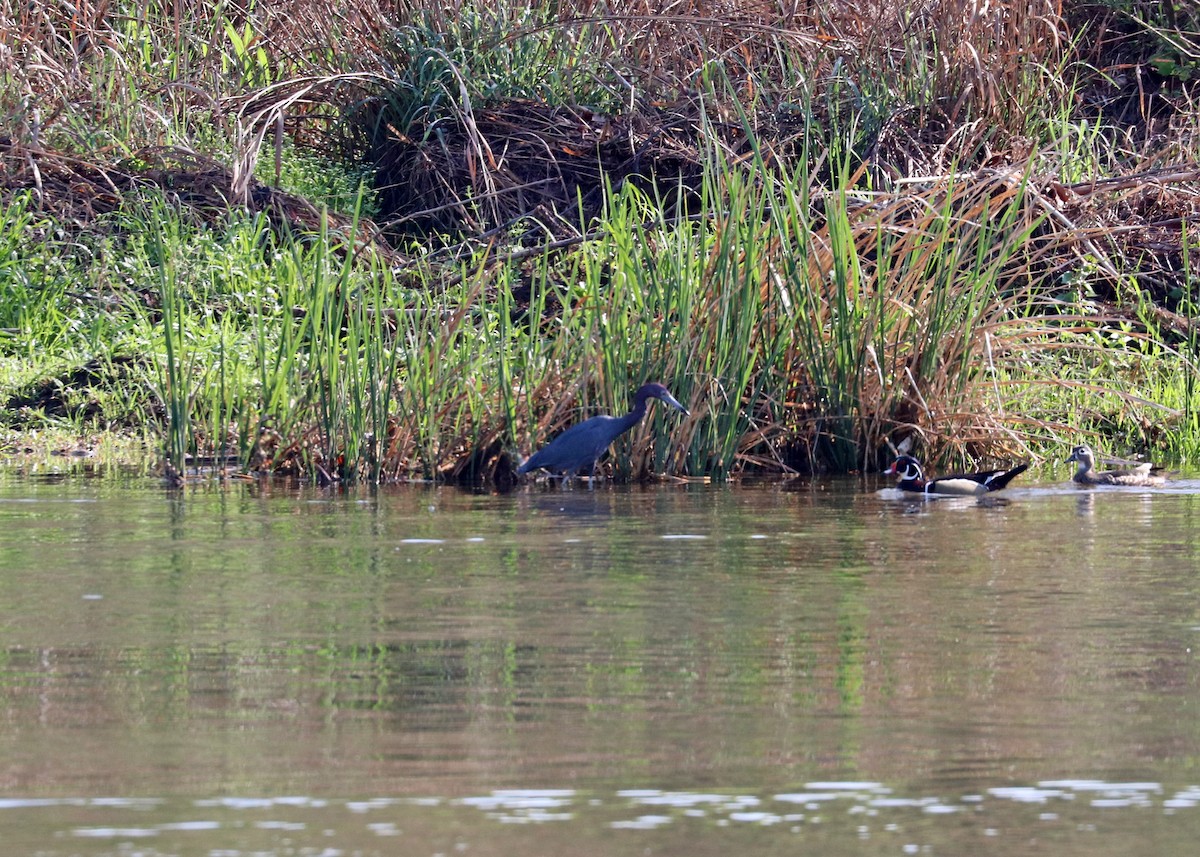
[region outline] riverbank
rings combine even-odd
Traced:
[[[450,13],[416,2],[391,13],[357,2],[336,27],[299,1],[251,11],[196,5],[159,18],[135,5],[92,18],[30,3],[5,28],[20,35],[3,58],[0,104],[13,135],[1,140],[0,385],[7,443],[16,448],[43,434],[147,438],[177,473],[201,458],[241,473],[279,473],[320,480],[462,480],[507,483],[519,458],[583,415],[624,411],[643,380],[662,380],[692,412],[687,420],[649,420],[613,450],[616,477],[871,470],[909,438],[921,455],[945,466],[976,458],[1054,455],[1081,436],[1115,452],[1194,461],[1200,449],[1196,392],[1200,144],[1194,12],[1163,3],[1045,5],[1040,15],[944,0],[926,17],[884,5],[872,13],[839,4],[806,17],[695,4],[688,10],[578,4],[571,19],[542,6],[480,4]]]

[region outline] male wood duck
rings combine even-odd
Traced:
[[[1163,468],[1148,462],[1131,468],[1095,471],[1095,455],[1088,445],[1078,445],[1073,448],[1066,462],[1077,462],[1077,469],[1072,477],[1072,481],[1084,485],[1160,486],[1165,484],[1167,478],[1159,472]]]
[[[898,476],[897,487],[905,491],[928,494],[967,496],[976,496],[1003,489],[1013,478],[1027,469],[1029,463],[1023,463],[1009,470],[993,470],[964,474],[955,474],[927,481],[924,477],[920,463],[910,455],[900,455],[883,474]]]

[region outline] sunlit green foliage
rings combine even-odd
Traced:
[[[566,425],[598,411],[622,412],[640,383],[660,379],[694,412],[690,418],[649,419],[615,446],[614,471],[625,478],[651,472],[723,476],[749,468],[847,470],[871,466],[895,436],[913,435],[929,454],[965,458],[996,450],[1036,452],[1082,433],[1193,458],[1200,452],[1196,383],[1197,325],[1166,332],[1138,278],[1064,216],[1044,188],[1200,157],[1197,110],[1143,137],[1087,101],[1112,81],[1088,61],[1085,30],[1067,35],[1052,3],[1023,4],[1024,15],[967,15],[967,5],[945,0],[942,14],[919,15],[905,4],[820,8],[802,22],[730,12],[728,20],[672,18],[651,5],[562,3],[397,4],[392,15],[362,3],[343,19],[288,29],[282,4],[86,9],[65,29],[58,5],[34,3],[0,13],[21,37],[0,69],[0,116],[12,133],[4,175],[22,177],[0,201],[0,381],[11,426],[157,427],[168,459],[180,470],[189,456],[215,456],[245,469],[285,468],[322,479],[446,478],[527,452]],[[381,220],[373,163],[341,164],[329,155],[355,122],[377,148],[410,134],[437,148],[446,128],[472,129],[476,109],[510,100],[562,106],[598,122],[626,110],[652,122],[663,99],[688,99],[702,175],[687,187],[641,175],[597,188],[599,217],[555,213],[569,239],[540,249],[530,214],[512,223],[480,217],[477,234],[404,235],[402,265],[320,219],[323,208]],[[166,186],[131,194],[84,225],[44,204],[46,177],[26,179],[23,153],[47,146],[135,171],[158,145],[196,150],[312,202],[314,227],[293,233],[265,209],[249,215],[230,186],[228,216],[200,218]],[[1181,83],[1191,76],[1196,41],[1134,2],[1114,4],[1123,21],[1154,37],[1161,76]],[[507,154],[479,143],[461,155],[483,189]],[[1181,319],[1197,317],[1196,273],[1190,270],[1165,298]],[[1194,259],[1194,224],[1185,222],[1181,266]],[[828,36],[853,20],[861,39]]]

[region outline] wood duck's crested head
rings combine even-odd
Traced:
[[[1095,460],[1094,454],[1090,447],[1086,445],[1078,445],[1073,447],[1070,455],[1065,462],[1077,462],[1080,470],[1083,471],[1091,470],[1094,466]]]
[[[883,474],[897,476],[899,481],[908,482],[916,482],[923,481],[923,473],[920,463],[910,455],[900,455]]]

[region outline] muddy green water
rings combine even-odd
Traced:
[[[505,496],[476,496],[450,488],[341,493],[242,485],[198,487],[176,495],[141,477],[65,478],[0,474],[0,845],[3,855],[730,855],[1110,855],[1195,853],[1200,824],[1200,481],[1182,479],[1168,490],[1086,489],[1031,478],[995,506],[960,500],[907,501],[873,483],[827,482],[790,486],[527,489]]]

